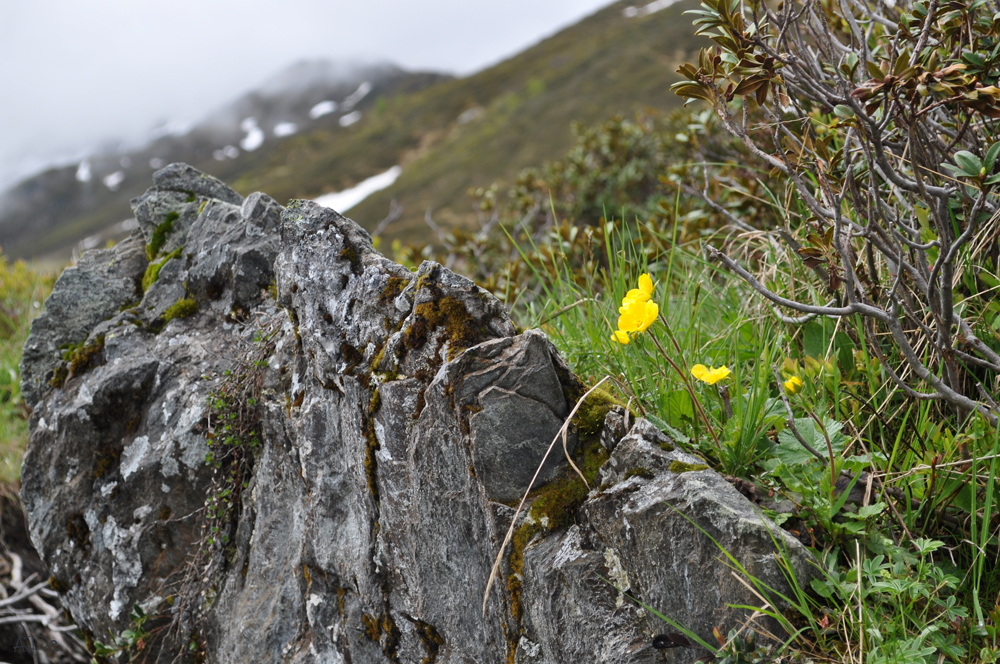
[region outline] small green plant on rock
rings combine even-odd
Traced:
[[[281,324],[272,320],[267,322],[258,321],[251,339],[239,341],[232,365],[217,376],[204,376],[206,380],[221,379],[208,396],[209,411],[206,424],[206,436],[209,448],[205,463],[213,469],[213,476],[206,495],[202,531],[193,556],[189,560],[174,597],[174,627],[180,628],[180,624],[199,625],[198,617],[210,608],[218,593],[213,581],[232,563],[237,552],[232,540],[236,530],[243,492],[248,487],[262,443],[261,416],[261,394],[265,373]],[[181,635],[180,641],[187,644],[202,642],[199,636],[190,632]]]
[[[98,664],[98,658],[112,658],[117,662],[130,662],[143,651],[148,644],[150,633],[145,624],[151,619],[139,605],[135,604],[130,615],[130,623],[129,628],[122,630],[117,636],[111,633],[112,641],[105,643],[94,640],[94,653],[96,657],[91,660],[92,664]]]

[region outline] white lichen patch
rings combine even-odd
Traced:
[[[580,532],[578,527],[574,524],[568,531],[562,545],[556,554],[552,564],[553,568],[559,569],[568,563],[578,559],[585,555],[580,545]]]
[[[118,486],[118,482],[111,482],[101,487],[101,491],[102,497],[106,497],[110,495],[114,489]]]
[[[83,382],[80,386],[74,401],[74,407],[80,409],[85,406],[93,405],[93,396],[86,382]]]
[[[206,456],[209,451],[208,445],[203,437],[192,433],[188,433],[178,436],[177,441],[181,449],[181,462],[190,469],[196,470],[204,466]]]
[[[122,478],[126,480],[137,471],[143,458],[148,450],[149,444],[148,436],[143,435],[137,438],[123,450],[121,461],[121,468]]]
[[[67,473],[65,479],[65,483],[69,484],[79,471],[79,459],[75,457],[71,457],[68,461],[68,466]]]
[[[624,601],[624,593],[630,589],[630,583],[628,579],[627,573],[620,559],[615,551],[610,547],[605,550],[604,556],[609,573],[610,579],[613,585],[619,592],[616,602],[616,608],[622,608]]]
[[[136,544],[143,530],[141,525],[134,524],[127,530],[118,526],[115,517],[109,515],[101,530],[104,545],[112,556],[112,577],[114,588],[114,596],[109,608],[109,615],[115,621],[127,603],[127,589],[136,587],[142,575],[142,564]]]
[[[160,460],[160,471],[162,476],[166,478],[178,475],[180,473],[178,460],[169,452],[172,447],[167,447],[168,451],[164,453]]]
[[[384,426],[378,421],[374,420],[374,429],[376,437],[380,444],[375,454],[376,458],[379,463],[388,463],[393,461],[393,458],[386,442]]]
[[[537,657],[540,651],[540,645],[529,640],[522,635],[518,644],[518,649],[531,658]]]
[[[169,493],[171,489],[170,486],[164,483],[165,484],[161,484],[161,491],[164,493]]]
[[[152,512],[152,507],[148,505],[145,505],[137,508],[133,511],[133,518],[140,521],[145,518],[148,514]]]

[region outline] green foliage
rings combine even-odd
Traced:
[[[112,658],[117,662],[129,662],[136,661],[147,646],[150,635],[149,630],[146,625],[150,618],[139,605],[135,604],[130,614],[130,624],[128,628],[123,630],[117,635],[111,632],[112,639],[108,644],[95,640],[93,653],[96,657],[92,660],[92,664],[97,664],[99,658]]]
[[[179,258],[182,254],[182,247],[179,247],[172,252],[168,254],[158,261],[149,263],[142,279],[142,289],[145,293],[149,288],[158,278],[159,273],[166,262],[174,258]]]
[[[151,262],[155,259],[166,241],[167,235],[173,231],[173,222],[179,218],[179,213],[175,211],[171,211],[166,216],[164,220],[155,229],[149,244],[147,244],[146,249],[147,259]]]
[[[162,316],[164,324],[175,318],[184,318],[189,317],[197,313],[199,309],[197,301],[191,298],[185,298],[176,302],[167,309]]]
[[[697,31],[718,44],[678,70],[688,80],[674,85],[677,95],[710,103],[732,141],[720,151],[702,151],[701,182],[689,181],[685,190],[698,192],[707,206],[746,230],[757,230],[785,244],[789,259],[802,264],[801,279],[807,286],[768,279],[766,266],[735,259],[725,251],[710,247],[708,255],[756,286],[758,294],[806,319],[822,315],[856,320],[854,341],[886,366],[891,383],[911,396],[934,400],[958,413],[978,412],[996,426],[1000,408],[981,390],[1000,373],[1000,340],[993,325],[997,312],[981,294],[993,289],[998,266],[995,248],[997,159],[1000,154],[1000,94],[995,67],[1000,26],[986,2],[972,3],[965,15],[920,2],[860,6],[858,21],[871,27],[863,34],[842,7],[787,3],[773,10],[761,3],[706,0],[696,14]],[[745,185],[750,169],[766,194],[752,198],[768,212],[752,224],[730,213],[729,206],[751,193]],[[812,20],[829,25],[830,39],[806,48]]]
[[[632,220],[637,215],[644,218],[657,213],[664,194],[659,179],[668,162],[669,156],[660,133],[655,130],[652,118],[639,115],[634,121],[617,117],[595,126],[587,127],[577,122],[572,125],[573,146],[561,160],[548,162],[540,169],[528,168],[518,174],[509,193],[510,203],[505,213],[527,221],[536,217],[549,219],[556,218],[592,224],[609,214]],[[480,211],[491,212],[497,204],[498,186],[479,190],[473,192],[478,199]]]
[[[210,531],[203,545],[210,550],[229,544],[229,529],[234,518],[242,490],[246,487],[252,472],[253,462],[262,440],[260,394],[268,359],[273,351],[277,327],[257,330],[243,357],[238,359],[232,368],[224,371],[218,384],[209,397],[210,412],[209,430],[206,434],[210,451],[206,457],[206,464],[215,469],[212,487],[206,500],[206,509]]]
[[[916,613],[903,629],[889,629],[900,619],[872,594],[865,619],[881,626],[884,641],[864,653],[915,653],[933,646],[935,655],[957,653],[956,642],[989,662],[999,637],[983,594],[1000,592],[1000,575],[984,562],[996,552],[993,531],[998,504],[994,468],[974,470],[967,461],[994,455],[994,431],[983,419],[957,417],[954,411],[895,388],[887,357],[890,341],[870,335],[863,320],[779,317],[746,283],[705,260],[705,245],[723,247],[760,275],[760,282],[790,298],[825,297],[828,281],[816,285],[814,268],[840,261],[831,232],[806,234],[797,253],[783,244],[780,232],[743,234],[749,224],[776,224],[783,175],[733,167],[708,181],[709,201],[692,181],[708,172],[704,166],[673,159],[660,180],[662,188],[634,221],[610,221],[594,227],[561,218],[551,210],[571,210],[575,199],[553,190],[548,213],[525,217],[516,197],[502,198],[500,186],[480,193],[491,220],[505,229],[505,235],[448,233],[441,249],[419,251],[461,267],[508,302],[521,327],[542,327],[575,369],[591,384],[606,374],[615,377],[615,396],[649,418],[680,446],[705,458],[708,464],[794,506],[769,515],[802,538],[841,573],[849,575],[858,541],[868,557],[886,554],[877,546],[902,522],[913,537],[947,542],[958,569],[947,574],[968,574],[969,585],[929,591],[965,615],[984,615],[979,636],[968,621],[951,622],[933,613]],[[811,627],[802,632],[785,622],[793,649],[838,660],[842,655],[843,622],[850,620],[852,602],[841,596],[817,606],[813,590],[793,581],[793,603]],[[675,116],[657,128],[664,151],[694,161],[702,150],[733,149],[711,120],[699,111]],[[652,273],[661,319],[625,347],[611,340],[619,302],[643,272]],[[732,367],[733,375],[715,385],[688,384],[692,365]],[[725,640],[728,661],[763,661],[760,646],[741,638]],[[523,526],[513,540],[524,545],[537,532]],[[989,299],[965,299],[966,308],[988,307]],[[400,248],[405,258],[418,252]],[[784,384],[796,377],[792,392]]]
[[[913,551],[897,546],[889,538],[869,537],[866,543],[869,550],[880,552],[872,557],[854,561],[847,569],[840,568],[835,553],[827,556],[823,577],[811,581],[812,589],[823,599],[850,606],[854,616],[833,616],[853,638],[866,641],[866,661],[881,664],[932,661],[965,661],[969,654],[969,643],[961,625],[969,616],[969,610],[959,603],[960,577],[946,570],[953,567],[946,562],[935,563],[933,553],[945,545],[940,541],[918,538],[911,542]],[[863,608],[860,623],[857,618],[859,600]],[[830,621],[831,632],[835,633]]]
[[[20,370],[21,349],[27,337],[32,320],[42,311],[42,306],[51,290],[54,282],[54,275],[31,269],[22,261],[11,262],[0,252],[0,487],[12,487],[20,476],[21,459],[28,441],[28,409],[21,397]]]

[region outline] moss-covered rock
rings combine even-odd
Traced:
[[[180,217],[179,213],[175,211],[171,211],[166,216],[164,220],[155,229],[152,237],[146,248],[147,259],[151,261],[156,257],[166,241],[166,237],[174,230],[174,222]]]
[[[579,408],[573,420],[579,432],[584,435],[595,434],[599,432],[609,411],[616,406],[626,407],[624,403],[602,388],[597,388],[589,394]]]
[[[687,463],[679,460],[675,460],[670,464],[669,469],[671,472],[679,474],[681,473],[701,471],[709,468],[708,464]]]
[[[171,259],[181,257],[183,247],[179,247],[172,252],[156,262],[151,262],[148,266],[142,279],[142,291],[145,293],[157,280],[162,267]]]

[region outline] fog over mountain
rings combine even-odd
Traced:
[[[471,3],[460,0],[426,0],[416,4],[402,0],[374,0],[366,3],[316,0],[176,0],[170,3],[137,3],[126,0],[43,0],[27,3],[4,3],[4,28],[0,46],[0,84],[5,100],[0,106],[0,190],[52,164],[78,162],[94,152],[134,149],[158,134],[184,129],[273,74],[300,60],[331,59],[338,62],[393,62],[409,70],[431,70],[464,75],[494,63],[606,4],[606,0],[513,0],[503,3]]]

